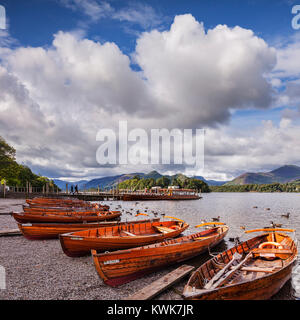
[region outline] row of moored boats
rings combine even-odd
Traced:
[[[30,240],[59,238],[64,253],[69,256],[76,257],[91,254],[98,274],[106,284],[115,287],[167,266],[180,263],[208,251],[222,241],[228,233],[229,227],[221,222],[210,222],[197,225],[203,230],[185,236],[181,235],[189,226],[185,221],[175,218],[166,216],[163,221],[158,218],[121,222],[121,211],[110,211],[109,206],[97,204],[75,199],[34,198],[26,200],[27,204],[23,206],[23,212],[16,212],[12,213],[23,235]],[[274,295],[287,281],[291,276],[292,270],[297,258],[297,248],[296,241],[286,232],[295,232],[291,229],[263,228],[244,232],[260,232],[260,234],[244,242],[238,241],[234,247],[214,255],[206,262],[194,271],[184,288],[183,297],[189,299],[267,299]]]

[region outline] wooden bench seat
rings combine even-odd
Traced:
[[[162,226],[152,226],[158,231],[164,233],[168,233],[176,231],[174,229]]]
[[[289,249],[272,249],[270,248],[262,249],[257,248],[252,251],[254,259],[256,257],[273,258],[271,257],[283,259],[284,260],[286,259],[293,254],[293,251]]]
[[[122,230],[121,232],[127,235],[128,236],[134,236],[135,238],[136,234],[131,233],[127,231]]]

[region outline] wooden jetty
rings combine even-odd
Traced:
[[[150,284],[139,291],[128,297],[123,300],[147,300],[151,299],[181,280],[182,279],[193,271],[196,268],[193,266],[187,265],[183,265],[169,273]]]
[[[115,188],[108,190],[102,190],[98,187],[98,191],[91,191],[81,190],[77,193],[70,193],[67,187],[65,192],[53,191],[55,190],[49,191],[49,188],[45,190],[45,188],[41,189],[31,187],[23,188],[11,187],[11,189],[4,192],[0,192],[0,198],[24,198],[31,199],[36,197],[59,198],[67,198],[71,199],[74,198],[78,200],[91,201],[111,201],[115,200],[130,201],[162,200],[195,200],[202,199],[201,192],[191,189],[165,189],[161,188],[152,190],[153,188],[149,190],[123,190]]]

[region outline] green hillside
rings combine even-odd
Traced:
[[[167,188],[169,186],[177,186],[181,188],[185,188],[197,190],[203,192],[210,192],[209,186],[201,180],[193,178],[189,178],[182,174],[178,174],[171,176],[163,176],[159,174],[159,178],[155,179],[157,176],[156,171],[149,174],[145,176],[147,177],[141,178],[138,174],[131,179],[126,180],[118,184],[118,189],[142,190],[146,188],[149,189],[155,186],[159,186],[163,188]]]
[[[213,192],[300,192],[300,180],[298,180],[293,182],[284,184],[277,183],[267,184],[255,184],[235,185],[212,186],[210,186],[210,190]]]

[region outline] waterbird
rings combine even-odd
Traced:
[[[219,221],[220,220],[220,216],[212,218],[212,221]]]
[[[240,238],[238,237],[231,237],[230,236],[229,241],[234,242],[237,244],[241,243],[240,242]]]
[[[253,206],[253,208],[259,208],[257,206]]]
[[[274,228],[278,228],[282,227],[282,224],[277,224],[272,221],[270,221],[272,227]]]
[[[283,214],[280,216],[284,217],[289,218],[290,214],[290,212],[285,213],[287,214]]]
[[[269,211],[271,209],[269,208],[265,208],[266,211]]]

